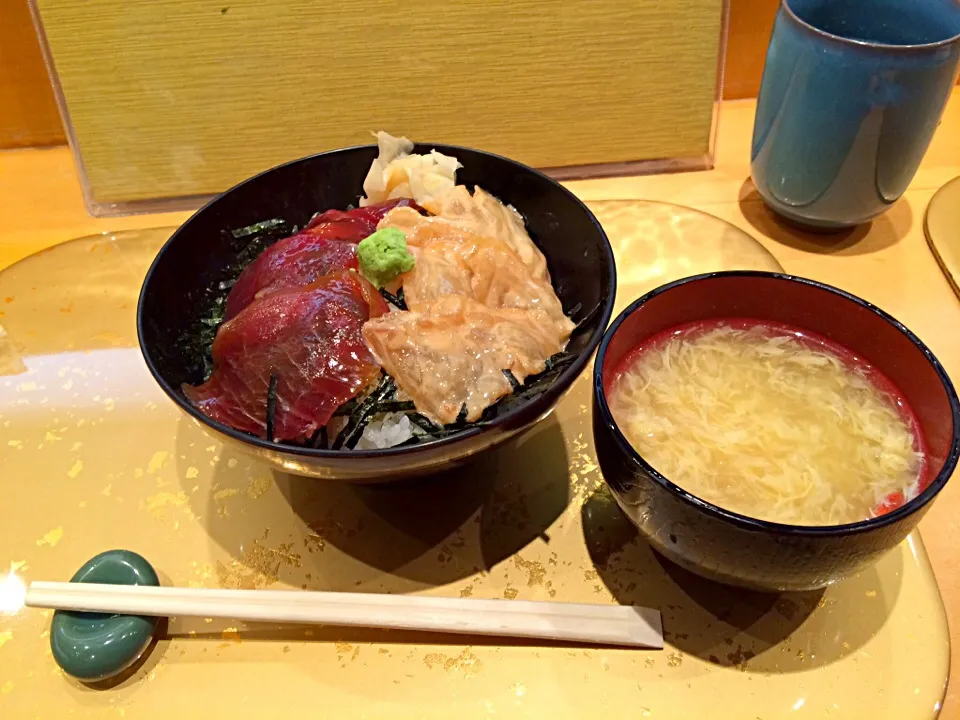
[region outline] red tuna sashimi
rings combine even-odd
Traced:
[[[399,199],[348,211],[330,210],[318,215],[298,234],[281,240],[269,247],[242,271],[227,298],[224,319],[230,320],[251,303],[255,297],[274,292],[280,289],[300,287],[306,285],[327,274],[344,269],[357,268],[356,244],[375,231],[379,222],[388,211],[399,206],[418,207],[411,200]]]
[[[397,207],[412,207],[422,214],[424,210],[412,200],[404,198],[398,198],[367,206],[344,211],[334,209],[315,215],[306,226],[305,231],[313,231],[333,223],[346,223],[353,226],[366,229],[366,236],[375,231],[379,223],[388,212]]]
[[[267,398],[272,375],[277,378],[273,439],[280,441],[304,441],[329,422],[334,410],[375,381],[380,369],[360,335],[363,323],[389,311],[376,289],[356,272],[342,271],[324,276],[308,286],[283,290],[256,299],[243,311],[220,327],[212,348],[214,370],[209,380],[198,387],[184,385],[183,392],[195,407],[215,421],[266,438]]]
[[[229,321],[256,299],[279,290],[301,287],[335,271],[357,268],[356,244],[301,233],[278,241],[263,252],[242,271],[227,297],[224,319]]]

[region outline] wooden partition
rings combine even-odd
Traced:
[[[768,43],[779,4],[779,0],[731,0],[728,28],[728,35],[723,92],[724,99],[739,99],[756,97],[760,84]]]
[[[596,174],[596,166],[655,161],[658,168],[705,167],[709,162],[724,0],[611,3],[607,0],[424,0],[408,4],[387,0],[219,0],[160,0],[132,3],[126,0],[36,0],[88,184],[88,205],[109,212],[116,204],[213,194],[266,167],[323,150],[368,142],[373,129],[487,149],[533,166],[573,174]]]
[[[65,136],[40,48],[31,21],[27,0],[0,0],[0,148],[54,145],[65,142]]]
[[[0,0],[0,148],[60,144],[66,141],[33,27],[26,0]],[[760,81],[766,46],[779,0],[731,0],[724,91],[724,97],[729,99],[755,96]],[[230,4],[228,0],[223,0],[223,8]]]

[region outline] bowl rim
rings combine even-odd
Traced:
[[[598,350],[593,373],[595,411],[599,410],[599,418],[613,438],[621,452],[659,485],[701,513],[718,517],[746,530],[802,537],[818,537],[859,534],[895,524],[928,504],[940,491],[950,478],[960,457],[960,403],[953,385],[938,359],[920,339],[897,319],[865,300],[833,286],[810,279],[784,273],[764,271],[731,270],[703,273],[661,285],[637,299],[621,312],[606,331]],[[719,277],[761,278],[800,284],[839,296],[868,310],[892,326],[911,341],[934,369],[948,398],[953,424],[952,440],[942,468],[923,492],[892,512],[864,520],[837,525],[809,526],[787,524],[755,518],[725,509],[684,490],[659,472],[634,449],[620,430],[608,405],[603,385],[603,367],[609,343],[625,320],[652,298],[689,283],[705,281]]]
[[[899,44],[895,43],[869,40],[863,40],[847,35],[842,35],[825,29],[802,17],[800,12],[793,6],[794,0],[780,0],[778,9],[791,21],[808,33],[812,35],[846,47],[869,51],[892,52],[905,54],[923,52],[936,51],[960,41],[960,32],[944,38],[922,43],[909,43]]]
[[[601,239],[601,263],[606,266],[610,279],[610,293],[602,302],[597,329],[591,335],[584,349],[540,396],[523,403],[483,425],[417,445],[347,451],[307,447],[271,441],[248,434],[212,419],[200,412],[174,389],[160,373],[145,341],[144,305],[148,286],[164,256],[181,233],[199,216],[231,193],[268,175],[287,167],[329,156],[366,150],[377,150],[377,144],[355,145],[316,153],[279,164],[243,180],[212,198],[197,210],[174,231],[157,253],[144,277],[138,299],[136,317],[138,344],[143,358],[153,378],[170,399],[193,419],[232,439],[266,451],[284,453],[315,459],[348,461],[354,459],[400,458],[454,446],[465,440],[505,426],[551,390],[558,389],[561,395],[582,374],[603,338],[603,334],[613,314],[617,287],[617,271],[614,253],[608,237],[600,222],[584,201],[559,182],[542,172],[519,162],[494,153],[463,146],[438,143],[416,142],[413,151],[428,152],[432,150],[455,156],[464,151],[498,160],[546,181],[563,194],[585,213]]]

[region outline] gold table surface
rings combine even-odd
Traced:
[[[665,718],[927,718],[936,715],[950,663],[945,613],[922,542],[917,532],[877,565],[822,592],[776,596],[729,589],[692,576],[654,555],[619,510],[603,486],[591,444],[589,377],[582,376],[554,413],[521,439],[485,455],[469,468],[412,484],[378,487],[337,485],[276,473],[217,442],[175,409],[151,380],[137,349],[134,316],[141,277],[169,230],[147,230],[75,240],[33,256],[0,274],[0,477],[3,481],[0,563],[26,579],[67,579],[88,557],[113,546],[139,551],[155,565],[164,584],[235,587],[279,587],[585,602],[620,602],[660,608],[668,646],[662,651],[603,649],[342,628],[237,624],[214,619],[172,618],[141,665],[107,687],[88,687],[64,676],[49,656],[49,612],[28,610],[0,619],[0,717],[283,717],[295,714],[358,718],[620,717]],[[649,288],[680,275],[721,268],[780,269],[772,255],[736,228],[681,208],[638,202],[591,202],[615,245],[620,273],[618,309]]]

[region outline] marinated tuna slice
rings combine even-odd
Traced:
[[[258,297],[262,297],[279,290],[305,286],[323,276],[337,271],[357,268],[356,247],[355,243],[321,238],[305,232],[277,242],[265,250],[242,272],[227,297],[224,319],[229,321]]]
[[[399,207],[408,207],[418,214],[422,209],[413,200],[406,198],[397,198],[374,204],[345,211],[334,209],[315,215],[307,225],[304,231],[335,239],[344,239],[357,242],[376,230],[377,226],[388,212]],[[344,237],[338,238],[339,233],[343,233]],[[353,238],[359,234],[358,240]]]
[[[228,295],[224,317],[228,321],[258,297],[284,288],[293,288],[306,285],[329,273],[357,267],[356,244],[374,232],[385,214],[396,207],[408,207],[413,214],[418,215],[416,207],[410,200],[402,199],[347,211],[330,210],[318,215],[298,234],[278,241],[263,252],[242,272]]]
[[[509,371],[518,382],[545,369],[547,359],[564,348],[566,338],[557,331],[555,324],[541,310],[495,309],[460,295],[445,295],[421,312],[394,312],[369,321],[363,326],[363,336],[378,362],[394,379],[399,389],[413,399],[417,409],[439,424],[449,424],[462,418],[461,408],[466,407],[466,421],[478,420],[484,409],[512,392],[513,387],[505,371]]]
[[[214,370],[208,381],[198,387],[183,386],[184,394],[200,411],[216,421],[262,437],[267,437],[268,396],[272,380],[277,385],[272,438],[278,441],[303,441],[328,422],[336,408],[368,387],[379,375],[380,369],[362,338],[363,323],[389,311],[378,292],[356,272],[341,271],[320,277],[316,282],[299,288],[279,290],[257,299],[219,329],[212,348]]]

